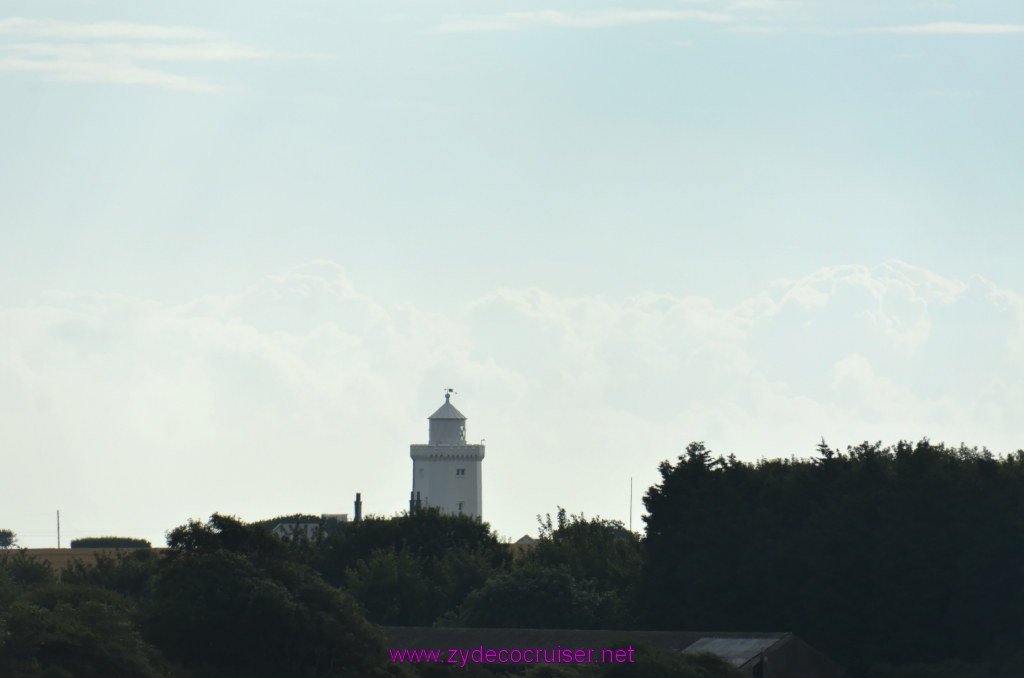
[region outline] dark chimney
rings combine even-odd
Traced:
[[[361,520],[362,512],[362,508],[361,493],[357,493],[354,505],[354,522],[358,522]]]

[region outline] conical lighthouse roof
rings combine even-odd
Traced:
[[[450,394],[445,394],[445,403],[427,419],[431,420],[446,419],[466,420],[467,418],[456,408],[450,403]]]

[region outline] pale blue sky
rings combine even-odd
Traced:
[[[0,2],[0,343],[0,441],[7,477],[25,479],[0,497],[0,525],[21,532],[26,545],[48,544],[52,510],[64,509],[70,533],[117,532],[160,540],[163,529],[217,510],[256,519],[288,512],[350,512],[352,495],[362,490],[370,511],[388,514],[403,508],[411,476],[407,444],[426,441],[426,419],[451,385],[474,438],[486,438],[484,515],[506,537],[534,531],[534,515],[556,507],[628,520],[628,476],[638,493],[656,479],[656,465],[695,439],[742,458],[810,453],[821,434],[838,447],[866,439],[920,438],[987,445],[999,453],[1024,447],[1024,273],[1020,264],[1024,207],[1024,6],[1017,2],[863,2],[756,0],[595,4],[591,2],[411,2]]]

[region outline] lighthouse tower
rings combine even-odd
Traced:
[[[414,444],[410,446],[410,455],[413,461],[413,481],[411,506],[431,506],[440,508],[443,513],[468,515],[478,519],[482,518],[482,463],[485,453],[483,444],[466,444],[466,417],[450,403],[451,389],[447,389],[444,404],[429,417],[429,444]]]

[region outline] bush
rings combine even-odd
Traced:
[[[111,537],[91,537],[72,540],[70,544],[71,548],[151,548],[152,544],[148,540],[124,537]]]

